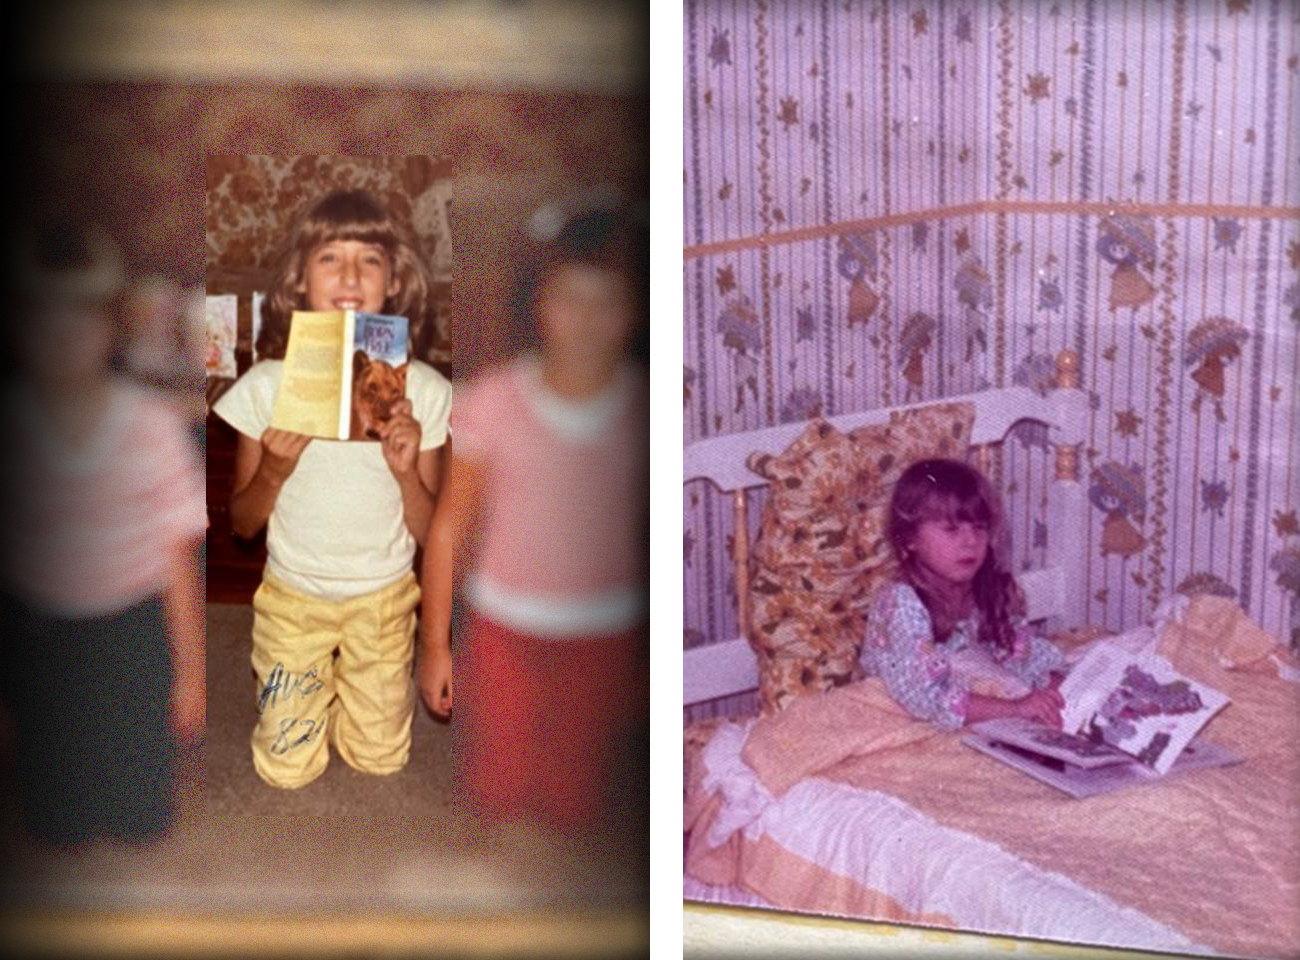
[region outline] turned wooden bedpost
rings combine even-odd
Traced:
[[[1059,625],[1073,628],[1087,623],[1089,603],[1081,558],[1089,546],[1089,513],[1085,487],[1082,481],[1081,451],[1087,436],[1091,414],[1086,393],[1080,387],[1080,367],[1078,353],[1065,348],[1056,357],[1056,389],[1049,394],[1048,401],[1053,408],[1055,425],[1050,435],[1055,454],[1055,476],[1048,488],[1048,564],[1061,572],[1059,609],[1062,621]]]
[[[745,489],[741,488],[733,491],[734,509],[734,523],[733,578],[736,592],[737,608],[737,621],[740,636],[748,640],[750,635],[749,561],[750,548],[747,509],[747,498]]]
[[[1000,449],[998,443],[989,443],[975,445],[975,454],[976,466],[983,475],[988,478],[995,488],[1001,488],[1001,466]]]
[[[1077,482],[1079,478],[1079,444],[1055,444],[1056,462],[1056,477],[1058,481],[1070,481]],[[1057,355],[1056,362],[1057,373],[1056,380],[1057,389],[1077,390],[1079,386],[1079,362],[1077,354],[1072,350],[1064,349]]]

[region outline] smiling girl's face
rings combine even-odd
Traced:
[[[391,259],[382,246],[355,240],[336,240],[318,246],[308,254],[298,292],[311,310],[332,310],[351,309],[373,313],[380,312],[386,300],[400,291],[400,280],[394,273]]]

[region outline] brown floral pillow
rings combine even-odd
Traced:
[[[848,525],[855,511],[845,509],[844,498],[851,498],[857,507],[866,507],[877,478],[861,454],[862,445],[872,439],[858,430],[859,437],[843,433],[822,420],[811,424],[783,453],[775,456],[764,454],[752,455],[747,462],[751,470],[769,481],[769,497],[764,509],[764,523],[754,549],[761,565],[778,565],[796,561],[819,562],[841,567],[853,564],[856,544]],[[886,427],[878,427],[878,434],[874,439],[882,442],[887,436]]]
[[[887,424],[866,426],[845,434],[824,421],[815,422],[781,454],[751,456],[748,466],[771,483],[755,544],[751,580],[751,643],[758,660],[762,711],[777,712],[801,694],[825,691],[858,678],[857,660],[867,604],[877,585],[893,573],[893,559],[883,535],[888,501],[894,483],[911,462],[931,456],[964,457],[975,412],[970,404],[945,404],[894,414]]]

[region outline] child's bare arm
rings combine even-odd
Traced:
[[[412,401],[404,399],[393,407],[391,418],[378,427],[384,457],[399,487],[403,505],[403,517],[407,527],[418,544],[424,546],[435,506],[439,468],[439,450],[420,451],[419,447],[423,431],[419,421],[414,418]]]
[[[206,721],[206,635],[198,566],[195,555],[197,544],[180,544],[173,549],[170,559],[170,576],[164,602],[167,615],[174,666],[172,705],[173,726],[182,741],[194,742],[202,738]]]
[[[421,623],[421,654],[417,668],[420,691],[426,703],[433,712],[444,715],[452,709],[450,632],[453,588],[465,560],[468,538],[481,498],[485,474],[481,462],[452,455],[446,484],[438,500],[426,542],[423,572],[424,596]]]
[[[440,467],[441,449],[420,452],[417,459],[415,472],[398,479],[403,503],[403,513],[407,528],[420,546],[425,546],[436,504]]]
[[[234,479],[230,505],[232,530],[241,537],[252,538],[265,526],[283,484],[293,472],[311,437],[271,428],[264,432],[260,442],[240,433],[237,440]]]

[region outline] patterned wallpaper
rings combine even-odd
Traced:
[[[445,91],[361,87],[131,80],[95,82],[22,82],[11,97],[15,128],[24,131],[24,149],[10,157],[24,189],[15,200],[19,215],[43,218],[62,211],[103,222],[121,239],[134,268],[196,285],[245,257],[260,259],[270,237],[258,224],[296,204],[299,187],[341,176],[346,167],[310,161],[312,156],[350,156],[345,172],[366,178],[395,177],[401,186],[385,195],[409,194],[413,217],[427,226],[428,254],[446,279],[448,250],[433,210],[449,189],[456,197],[450,232],[456,239],[448,294],[450,319],[430,348],[434,357],[447,357],[456,342],[455,357],[486,354],[505,309],[512,248],[496,234],[516,232],[542,198],[610,180],[633,196],[643,196],[647,186],[645,96],[575,92]],[[216,250],[203,243],[209,225],[217,227]],[[215,194],[214,223],[207,220],[208,190]]]
[[[449,281],[452,270],[452,243],[446,213],[451,200],[452,163],[445,158],[422,156],[259,156],[209,155],[206,159],[207,187],[207,268],[245,269],[250,265],[272,267],[283,243],[285,230],[312,201],[331,189],[360,188],[370,191],[403,223],[411,224],[426,260],[431,279]]]
[[[1300,7],[1280,0],[1044,0],[869,2],[818,0],[685,0],[685,440],[809,417],[953,395],[991,385],[1042,384],[1062,347],[1078,350],[1093,412],[1083,468],[1091,506],[1084,564],[1093,623],[1118,630],[1137,624],[1169,593],[1190,583],[1232,595],[1273,633],[1300,642],[1300,414],[1300,127],[1297,114]],[[684,575],[687,646],[735,634],[727,558],[730,504],[698,483],[685,490]],[[1023,427],[1003,451],[1002,474],[1020,564],[1040,560],[1049,534],[1042,517],[1048,451],[1043,435]]]

